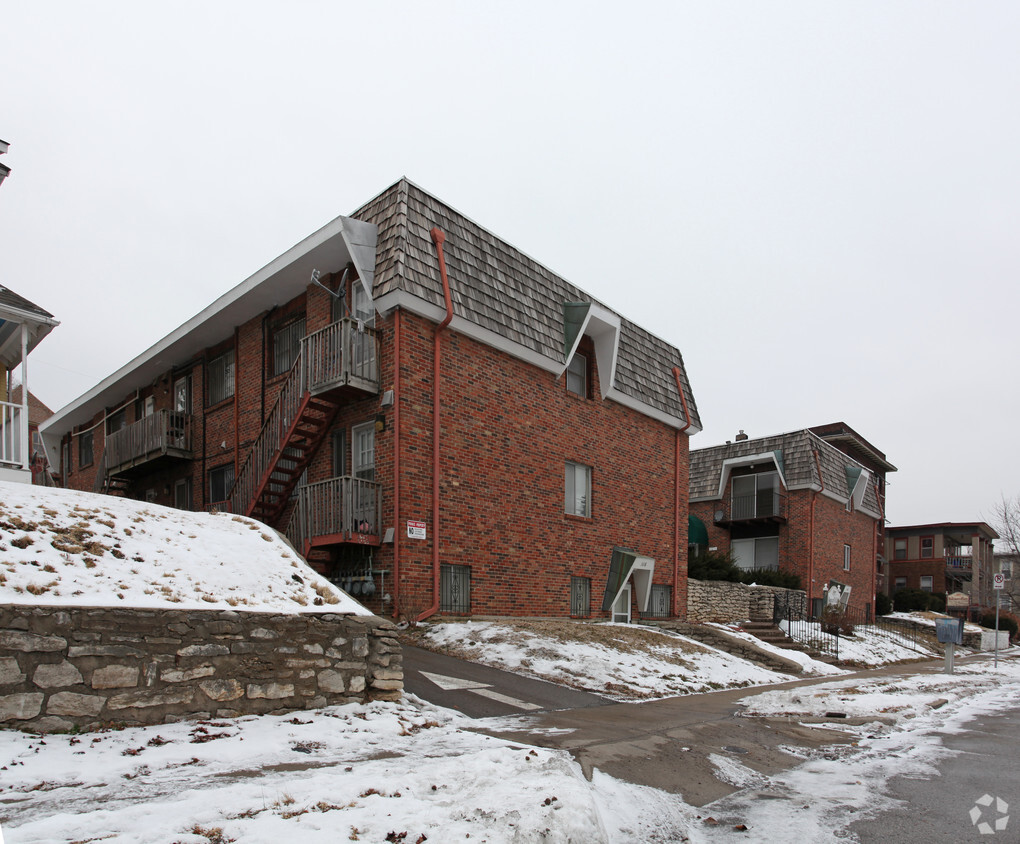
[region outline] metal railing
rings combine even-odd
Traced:
[[[365,327],[360,329],[349,319],[343,319],[302,338],[300,349],[281,390],[239,472],[229,497],[231,512],[244,513],[255,502],[260,485],[268,471],[282,455],[286,436],[300,409],[306,393],[316,394],[335,387],[351,383],[363,389],[378,389],[378,365],[376,330]]]
[[[785,518],[786,512],[786,496],[778,491],[769,491],[745,495],[732,495],[727,503],[729,511],[724,513],[723,521],[733,521],[766,518]]]
[[[794,641],[839,659],[841,640],[866,635],[887,644],[895,645],[922,653],[928,653],[931,641],[917,628],[903,626],[882,617],[874,617],[868,609],[857,607],[832,607],[823,610],[820,616],[813,615],[802,602],[784,602],[777,597],[774,607],[774,623]]]
[[[23,441],[28,429],[23,429],[22,406],[10,402],[0,401],[0,464],[14,465],[19,467],[23,465],[23,457],[25,444]]]
[[[187,456],[191,451],[192,443],[191,416],[181,412],[161,410],[106,436],[104,459],[106,473],[114,474],[123,469],[175,451]]]
[[[300,552],[317,537],[337,536],[348,541],[352,536],[375,537],[379,535],[381,520],[381,484],[351,476],[342,476],[299,487],[296,506],[287,529],[287,537]]]

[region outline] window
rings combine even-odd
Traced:
[[[777,471],[764,473],[735,476],[732,483],[732,500],[731,504],[732,518],[736,520],[767,517],[779,515],[779,479]]]
[[[154,415],[155,411],[155,397],[151,395],[144,399],[142,406],[142,410],[141,417],[148,417]]]
[[[214,469],[209,472],[209,502],[212,503],[226,501],[234,482],[235,477],[234,470],[234,466],[232,463]]]
[[[851,546],[845,543],[844,548],[843,563],[843,567],[844,571],[851,571]]]
[[[591,467],[581,464],[567,461],[565,465],[565,514],[589,518],[591,517]]]
[[[466,566],[442,564],[440,568],[440,611],[455,613],[470,613],[470,567]]]
[[[94,461],[94,439],[93,432],[90,431],[79,435],[79,467],[84,467],[92,465]]]
[[[192,381],[191,374],[175,378],[174,387],[174,411],[187,414],[191,414],[191,403]]]
[[[301,317],[279,327],[273,332],[272,341],[273,375],[276,376],[288,373],[300,354],[301,342],[306,333],[305,327],[306,323],[305,318]]]
[[[585,398],[588,396],[588,361],[587,356],[578,352],[574,354],[566,370],[566,387],[569,392]]]
[[[573,617],[589,617],[591,613],[590,608],[591,579],[586,577],[580,577],[572,576],[570,580],[570,615]]]
[[[333,477],[341,477],[347,474],[346,469],[347,464],[346,455],[346,434],[345,430],[341,428],[334,431],[332,435],[333,459]]]
[[[931,592],[933,588],[933,576],[929,575],[921,575],[920,578],[920,590],[927,592]]]
[[[374,444],[375,422],[357,426],[352,429],[352,452],[353,472],[356,477],[363,480],[374,481],[375,477]]]
[[[778,570],[778,556],[779,542],[778,537],[756,537],[758,538],[736,539],[731,541],[731,553],[737,566],[742,569],[747,570],[759,569]]]
[[[906,588],[906,576],[901,576],[894,579],[894,590]]]
[[[899,560],[903,560],[907,559],[907,538],[898,538],[894,540],[894,559]]]
[[[921,537],[920,542],[920,556],[922,559],[933,558],[934,537]]]
[[[127,426],[126,413],[126,409],[122,408],[114,413],[107,416],[106,425],[106,432],[108,435],[123,429]]]
[[[192,509],[192,482],[190,477],[176,480],[174,487],[174,506],[179,509],[188,510]]]
[[[671,604],[672,590],[669,585],[661,584],[652,584],[648,612],[644,614],[646,617],[655,618],[668,618],[671,610]]]
[[[71,452],[71,445],[70,441],[65,441],[62,445],[62,470],[64,474],[64,478],[61,479],[66,487],[67,482],[67,476],[72,473]]]
[[[1011,561],[1007,560],[1002,560],[999,565],[1000,571],[1007,580],[1012,578],[1012,568]]]
[[[208,404],[214,405],[233,396],[235,392],[235,353],[232,349],[210,361],[207,366],[208,390]]]

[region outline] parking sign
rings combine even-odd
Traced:
[[[1005,577],[1003,573],[995,573],[993,577],[993,589],[1004,589]]]

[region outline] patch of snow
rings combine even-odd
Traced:
[[[371,614],[366,608],[311,569],[277,533],[256,520],[228,514],[195,513],[118,497],[0,481],[0,599],[2,603],[59,606],[99,606],[282,612],[331,612],[360,615]]]

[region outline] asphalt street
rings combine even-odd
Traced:
[[[886,792],[904,803],[869,820],[856,822],[848,828],[859,837],[861,844],[928,844],[932,842],[986,841],[990,844],[1020,841],[1020,728],[1020,709],[1009,709],[999,715],[978,718],[968,724],[965,733],[943,736],[942,743],[949,750],[928,778],[894,777]]]

